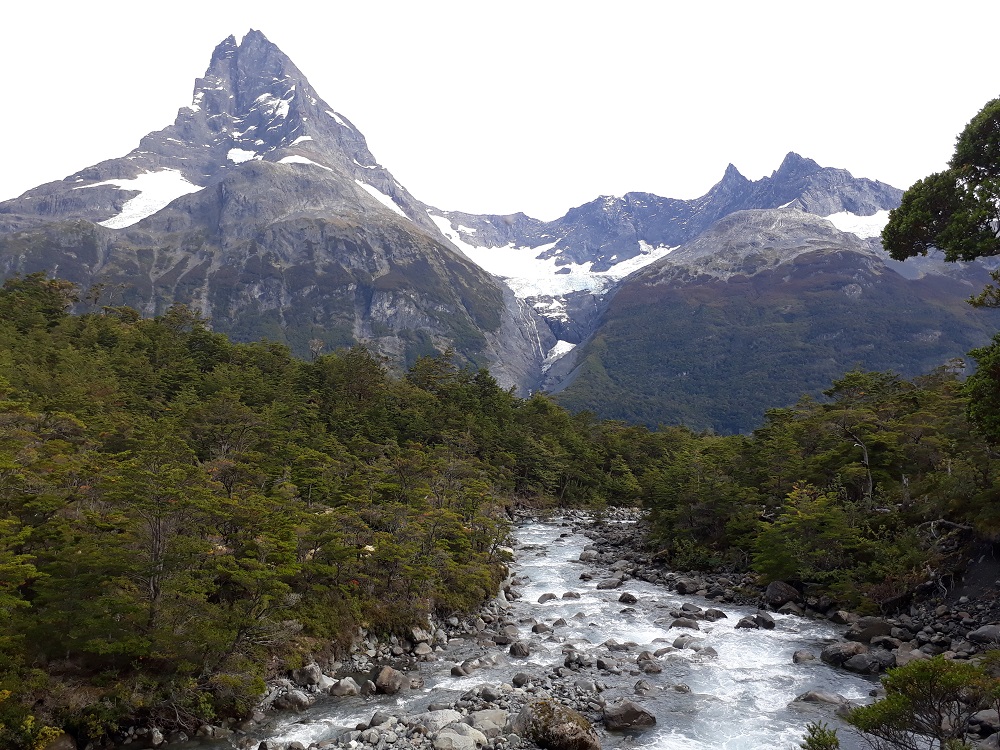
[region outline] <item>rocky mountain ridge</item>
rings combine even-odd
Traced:
[[[501,383],[525,392],[538,383],[544,358],[554,341],[547,328],[509,290],[453,249],[429,217],[426,209],[370,153],[363,135],[320,97],[293,63],[258,31],[250,31],[239,44],[230,36],[215,49],[205,76],[196,81],[191,105],[181,108],[173,125],[144,137],[137,148],[122,158],[108,160],[0,204],[0,273],[6,275],[44,270],[88,287],[96,282],[108,289],[103,304],[129,304],[151,316],[178,302],[196,306],[220,330],[247,341],[263,337],[288,343],[300,354],[362,341],[402,366],[420,355],[450,348],[467,364],[490,367]]]

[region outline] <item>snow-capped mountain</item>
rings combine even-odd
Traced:
[[[174,302],[191,303],[212,319],[215,328],[242,339],[283,339],[304,355],[311,339],[332,347],[363,341],[402,365],[417,356],[450,347],[471,364],[491,367],[500,382],[525,391],[538,384],[544,359],[555,342],[545,325],[501,283],[464,257],[440,233],[427,211],[372,155],[363,136],[348,119],[323,100],[293,63],[258,31],[250,31],[239,44],[232,36],[216,47],[204,77],[196,80],[191,103],[180,109],[172,125],[144,137],[132,152],[38,187],[0,206],[0,270],[4,274],[47,270],[87,286],[98,281],[122,290],[115,304],[126,303],[155,315]]]
[[[985,341],[998,322],[971,314],[963,302],[985,278],[982,264],[954,267],[931,257],[901,264],[886,259],[876,236],[902,194],[895,188],[790,153],[770,176],[751,182],[731,164],[717,185],[697,200],[679,200],[643,193],[600,197],[548,223],[523,215],[477,215],[434,208],[413,197],[370,152],[364,137],[348,118],[322,99],[292,62],[259,32],[251,31],[238,43],[232,36],[221,43],[172,125],[143,137],[135,150],[38,187],[0,205],[0,276],[43,271],[87,285],[104,284],[103,305],[127,304],[151,316],[179,301],[197,308],[220,330],[239,340],[283,340],[299,353],[363,342],[402,367],[422,355],[450,348],[469,366],[488,366],[501,383],[524,392],[544,386],[571,407],[652,424],[680,421],[729,431],[751,428],[764,409],[816,391],[855,364],[915,374]]]

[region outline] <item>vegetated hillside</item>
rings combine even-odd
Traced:
[[[906,278],[889,266],[883,254],[830,227],[817,227],[815,219],[803,218],[766,238],[745,235],[744,221],[783,222],[770,212],[748,212],[725,219],[716,230],[626,281],[608,307],[591,341],[579,352],[577,365],[556,394],[556,401],[571,410],[588,409],[600,417],[640,422],[649,425],[678,424],[725,433],[748,432],[760,423],[766,409],[793,404],[803,392],[817,396],[828,383],[850,368],[892,370],[909,377],[928,371],[987,342],[1000,323],[998,312],[972,309],[964,300],[989,279],[985,269],[972,267],[951,275],[938,268]]]
[[[250,712],[268,676],[296,664],[303,654],[345,647],[360,624],[378,633],[400,632],[430,615],[469,611],[494,593],[503,573],[507,507],[517,503],[573,505],[640,504],[651,510],[658,557],[677,569],[726,567],[794,581],[851,606],[872,609],[921,583],[929,566],[949,570],[965,558],[930,520],[967,524],[984,538],[998,533],[996,455],[965,418],[967,400],[954,370],[941,370],[909,383],[890,373],[850,372],[830,387],[826,404],[805,400],[793,409],[774,411],[751,437],[699,435],[679,426],[659,430],[571,415],[541,394],[520,400],[483,370],[458,369],[448,357],[420,358],[404,377],[390,377],[379,358],[357,347],[303,361],[278,344],[233,344],[179,305],[152,320],[119,305],[71,317],[76,291],[71,284],[38,276],[8,280],[0,290],[0,683],[0,745],[35,748],[45,726],[66,728],[83,743],[112,735],[120,722],[150,721],[165,730]],[[973,378],[977,389],[995,382],[988,366]],[[978,403],[977,419],[991,419],[987,401]]]
[[[117,722],[141,713],[162,726],[190,728],[215,716],[246,715],[263,689],[262,677],[300,658],[299,653],[347,646],[361,624],[378,633],[402,632],[431,616],[473,611],[494,594],[505,573],[506,505],[524,501],[602,502],[618,490],[612,459],[629,440],[620,424],[598,429],[539,396],[523,401],[499,386],[487,371],[458,368],[450,357],[419,358],[403,378],[390,377],[382,360],[361,347],[299,361],[280,343],[236,344],[209,330],[192,310],[176,305],[152,320],[125,306],[108,306],[78,317],[65,312],[78,300],[73,284],[36,275],[8,280],[0,291],[0,689],[14,691],[11,701],[0,691],[0,745],[8,747],[32,710],[50,724],[69,727],[84,743],[114,731]]]

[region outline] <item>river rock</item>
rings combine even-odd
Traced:
[[[544,623],[537,623],[531,627],[532,632],[538,634],[543,634],[552,632],[552,627]]]
[[[567,600],[571,599],[573,600],[580,599],[581,595],[577,592],[573,591],[567,591],[562,594],[562,599]]]
[[[579,558],[578,558],[580,562],[592,562],[598,559],[599,555],[598,551],[592,550],[585,550],[580,553]]]
[[[761,628],[769,630],[774,629],[776,624],[772,616],[768,613],[759,610],[758,613],[754,616],[754,620]]]
[[[623,592],[620,596],[618,600],[620,603],[629,604],[634,604],[639,601],[635,595],[628,592]]]
[[[714,622],[720,619],[728,619],[727,615],[721,610],[714,608],[709,608],[704,611],[703,615],[707,621]]]
[[[895,659],[891,654],[881,649],[865,653],[857,654],[845,660],[841,666],[846,670],[859,674],[874,675],[895,664]],[[888,654],[888,658],[880,657],[880,654]],[[891,661],[891,663],[885,663]]]
[[[541,604],[545,603],[551,600],[554,600],[558,598],[555,593],[545,593],[538,597],[537,603]]]
[[[892,627],[888,622],[876,617],[862,617],[852,625],[845,635],[845,639],[865,643],[869,643],[875,636],[886,636],[891,634]]]
[[[420,642],[413,648],[413,653],[418,656],[425,656],[429,655],[433,653],[433,649],[428,643],[424,642]]]
[[[530,654],[530,644],[525,641],[517,641],[511,645],[509,651],[510,655],[517,658],[527,658]]]
[[[529,703],[511,720],[511,729],[518,735],[529,739],[541,747],[551,750],[601,750],[601,744],[591,723],[580,713],[568,707],[550,700],[537,700]]]
[[[623,579],[620,577],[614,577],[601,580],[597,583],[596,588],[599,590],[606,590],[618,588],[623,584]]]
[[[799,591],[786,582],[780,581],[772,581],[767,587],[764,593],[764,601],[773,608],[776,609],[787,603],[798,599],[799,595]]]
[[[795,651],[793,654],[793,663],[798,664],[804,663],[815,660],[816,656],[808,650],[801,649]]]
[[[313,663],[298,669],[292,670],[292,679],[295,684],[303,687],[307,687],[320,684],[323,675],[321,669],[317,664]]]
[[[736,629],[759,629],[760,625],[758,623],[755,619],[748,616],[745,616],[739,620],[736,626],[735,625]]]
[[[696,593],[701,587],[699,582],[690,578],[681,578],[676,581],[675,586],[678,593],[683,595]]]
[[[843,610],[838,610],[828,617],[831,623],[843,625],[850,624],[858,620],[858,616]]]
[[[479,746],[487,745],[488,741],[486,735],[479,730],[468,724],[463,722],[457,722],[446,727],[443,731],[453,733],[473,741],[474,745]]]
[[[968,640],[978,644],[991,644],[1000,642],[1000,625],[992,624],[980,627],[968,633],[966,637]]]
[[[861,643],[852,641],[832,644],[822,650],[820,657],[824,662],[835,666],[840,666],[849,659],[856,655],[863,654],[868,651],[868,647]]]
[[[398,693],[408,682],[404,674],[391,667],[386,666],[382,668],[374,682],[378,692],[390,695]]]
[[[631,701],[626,700],[605,707],[603,715],[606,728],[610,730],[616,730],[642,728],[646,728],[656,724],[656,719],[654,715],[637,704]]]
[[[700,627],[697,621],[686,617],[684,618],[678,618],[673,620],[668,628],[678,627],[679,628],[687,628],[696,630],[700,630]]]
[[[498,709],[487,709],[485,710],[475,711],[469,714],[469,718],[473,726],[489,738],[496,737],[502,732],[508,721],[509,716],[506,711]]]
[[[439,732],[434,738],[432,745],[435,750],[475,750],[476,744],[473,738],[462,735],[450,729]]]
[[[804,609],[794,602],[787,602],[779,607],[775,610],[780,614],[800,616],[804,615]]]
[[[840,695],[826,691],[820,690],[812,690],[797,696],[794,700],[798,702],[820,703],[834,705],[842,705],[848,703],[847,699]]]
[[[415,714],[409,717],[407,723],[412,725],[417,724],[423,727],[432,734],[440,731],[448,725],[464,720],[462,714],[453,709],[441,709]]]
[[[292,688],[276,699],[273,704],[276,709],[281,710],[292,710],[297,712],[305,709],[312,705],[314,698],[300,690]]]

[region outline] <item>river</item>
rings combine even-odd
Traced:
[[[832,707],[792,702],[796,696],[811,690],[825,690],[864,703],[877,682],[829,667],[819,660],[794,665],[791,654],[805,648],[818,656],[823,646],[839,639],[840,631],[828,623],[774,613],[775,629],[747,630],[734,627],[742,616],[755,614],[754,608],[717,604],[695,596],[682,596],[659,586],[632,579],[616,590],[597,590],[596,584],[607,572],[577,561],[589,539],[556,521],[523,524],[516,529],[517,553],[514,568],[523,597],[509,605],[511,619],[519,623],[520,638],[532,641],[532,653],[526,660],[509,657],[506,645],[485,649],[470,639],[453,639],[438,660],[419,664],[425,687],[391,696],[324,698],[302,714],[279,716],[265,731],[254,731],[254,749],[259,739],[271,738],[281,742],[321,742],[370,719],[376,710],[412,713],[425,710],[430,703],[452,703],[476,685],[508,683],[516,672],[542,674],[562,665],[566,646],[608,658],[609,652],[599,645],[610,639],[639,644],[631,652],[614,654],[626,668],[620,676],[592,669],[579,676],[599,682],[608,703],[620,697],[634,700],[658,717],[656,726],[633,737],[634,746],[656,750],[745,750],[798,748],[807,722],[821,720],[839,728],[844,750],[861,746],[858,739],[833,715]],[[688,648],[662,655],[660,674],[629,674],[640,651],[662,649],[687,632],[718,651],[718,658],[704,658]],[[704,608],[719,607],[728,618],[700,624],[700,631],[666,629],[663,619],[687,602]],[[484,667],[467,677],[452,677],[450,667],[467,658],[491,654],[500,658],[496,666]],[[533,620],[550,624],[562,617],[567,623],[550,633],[532,634]],[[637,698],[633,685],[641,678],[662,689]],[[628,607],[617,600],[625,590],[639,599]],[[613,734],[603,740],[606,748],[620,744],[624,735]],[[553,592],[559,598],[538,604],[540,595]],[[595,576],[590,582],[579,579],[585,570]],[[564,592],[577,592],[580,598],[561,598]],[[675,685],[687,685],[691,692],[677,692]],[[231,747],[208,742],[204,747]]]

